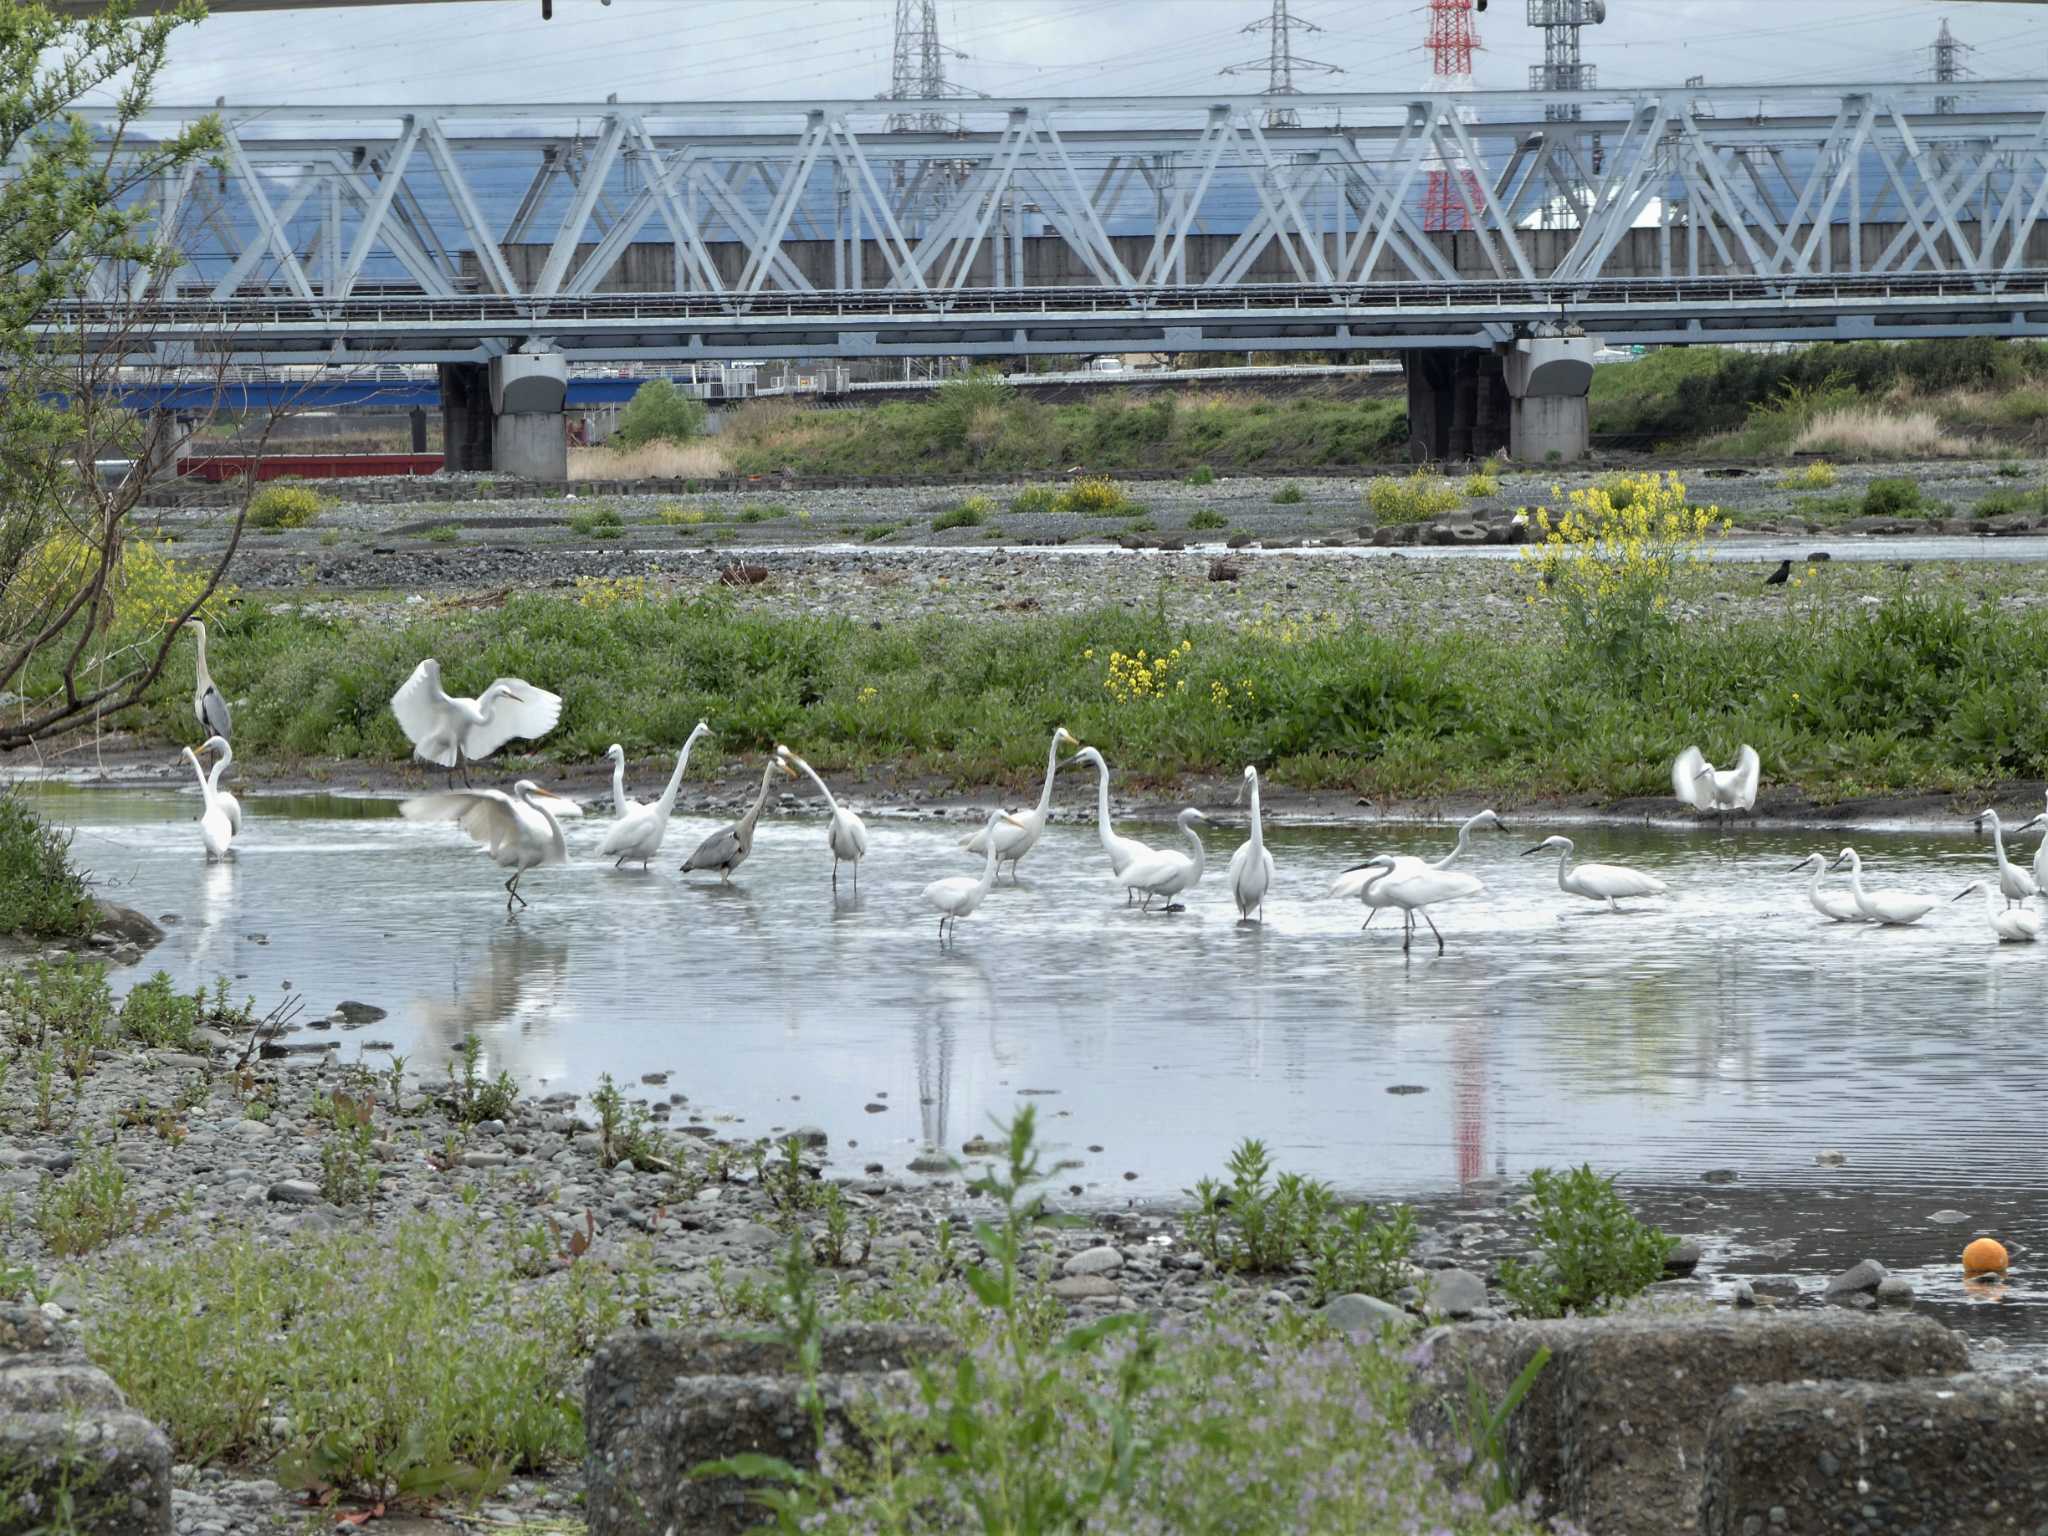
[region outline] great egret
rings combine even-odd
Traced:
[[[624,782],[625,752],[622,744],[614,743],[607,747],[605,755],[613,764],[612,792],[615,818],[625,818],[630,812],[641,808],[641,803],[632,799],[626,794]]]
[[[1844,848],[1831,868],[1838,870],[1846,864],[1851,870],[1850,883],[1857,909],[1868,919],[1891,927],[1915,924],[1938,904],[1934,901],[1887,891],[1867,894],[1862,883],[1862,866],[1860,857],[1853,848]]]
[[[1033,848],[1042,836],[1047,822],[1059,760],[1058,752],[1062,742],[1079,749],[1082,745],[1061,725],[1053,734],[1040,799],[1035,809],[1007,813],[1007,820],[998,826],[998,864],[1009,862],[1013,879],[1017,878],[1017,862]],[[989,832],[985,828],[959,842],[962,848],[978,853],[983,852]]]
[[[559,696],[515,678],[498,678],[478,698],[454,697],[444,692],[438,660],[425,658],[390,700],[391,708],[419,759],[452,771],[459,767],[468,783],[467,763],[486,758],[513,738],[537,739],[557,725],[562,702]]]
[[[1381,867],[1369,862],[1344,871],[1332,882],[1331,893],[1339,898],[1356,896],[1372,910],[1363,926],[1369,927],[1378,911],[1394,904],[1379,891]],[[1430,869],[1443,870],[1468,851],[1472,831],[1483,824],[1505,831],[1506,825],[1494,810],[1483,809],[1460,825],[1456,846],[1447,854],[1434,862],[1407,855],[1384,855],[1394,861],[1392,867],[1396,871],[1417,872]]]
[[[2031,867],[2033,877],[2038,888],[2048,891],[2048,835],[2044,835],[2043,841],[2037,848]],[[2031,830],[2048,828],[2048,811],[2035,816],[2014,831],[2016,836]]]
[[[1760,760],[1754,748],[1746,744],[1740,748],[1736,767],[1732,770],[1717,770],[1707,762],[1696,746],[1690,746],[1680,753],[1672,768],[1673,789],[1678,799],[1700,811],[1723,815],[1734,810],[1748,812],[1753,809],[1758,787]]]
[[[1820,882],[1828,870],[1828,861],[1824,854],[1815,853],[1810,855],[1791,868],[1794,873],[1812,870],[1808,885],[1809,901],[1816,911],[1833,921],[1848,923],[1861,922],[1866,920],[1851,898],[1837,893],[1825,893],[1820,888]]]
[[[1013,819],[1006,812],[992,811],[983,830],[989,835],[984,842],[985,856],[984,870],[980,877],[952,876],[931,882],[923,890],[923,899],[940,913],[939,931],[942,942],[946,936],[948,923],[954,924],[956,933],[958,919],[973,914],[994,885],[997,864],[1001,856],[995,835],[1000,825]]]
[[[201,837],[209,862],[227,857],[236,830],[221,804],[213,783],[201,767],[198,756],[191,747],[183,748],[182,755],[192,764],[202,796],[203,809],[199,824]]]
[[[567,863],[566,848],[556,814],[580,815],[580,808],[529,780],[519,780],[510,794],[494,789],[446,790],[404,800],[400,806],[401,815],[412,821],[454,820],[471,839],[484,846],[491,860],[513,872],[505,884],[508,914],[515,904],[529,905],[516,889],[523,874],[534,867]]]
[[[827,844],[833,856],[832,883],[836,889],[838,866],[842,861],[852,863],[854,870],[854,882],[857,889],[859,862],[867,853],[868,839],[864,823],[857,814],[839,804],[821,778],[808,762],[792,753],[785,745],[777,744],[775,751],[786,767],[793,766],[812,781],[826,801],[830,815],[827,831]]]
[[[694,744],[710,731],[707,723],[700,719],[686,739],[671,776],[659,798],[650,804],[641,804],[624,798],[622,774],[615,776],[615,803],[623,799],[627,809],[617,816],[600,846],[601,855],[615,857],[615,869],[629,859],[638,859],[645,870],[664,842],[674,804]]]
[[[750,855],[757,822],[764,808],[772,776],[779,768],[788,778],[795,779],[796,773],[778,757],[771,755],[765,763],[757,798],[741,818],[707,837],[681,866],[681,873],[703,870],[717,870],[723,883],[729,883],[732,874]]]
[[[1113,873],[1120,881],[1133,862],[1151,855],[1156,851],[1141,841],[1116,834],[1111,824],[1109,804],[1109,769],[1101,754],[1093,747],[1083,747],[1068,762],[1087,760],[1098,769],[1098,827],[1100,843],[1110,862]],[[1123,882],[1127,890],[1127,899],[1134,899],[1136,890],[1127,882]]]
[[[1243,772],[1244,792],[1250,799],[1250,835],[1232,856],[1228,869],[1229,884],[1242,921],[1250,921],[1255,910],[1263,921],[1263,899],[1275,879],[1275,862],[1263,842],[1259,778],[1255,765],[1247,765]]]
[[[231,721],[229,706],[211,678],[207,658],[207,632],[204,622],[196,617],[185,620],[183,627],[193,630],[196,638],[194,714],[200,726],[212,736],[227,738],[230,734]]]
[[[1975,892],[1984,892],[1987,918],[1996,937],[2000,942],[2031,943],[2038,942],[2042,925],[2040,916],[2027,908],[2001,909],[1990,883],[1980,880],[1969,885],[1951,900],[1959,901]]]
[[[1619,913],[1618,899],[1666,894],[1667,887],[1660,879],[1628,867],[1601,863],[1573,865],[1574,845],[1572,838],[1552,836],[1523,853],[1527,856],[1551,849],[1559,850],[1558,885],[1563,892],[1591,900],[1607,902],[1611,911]]]
[[[1481,881],[1473,876],[1426,865],[1418,869],[1401,869],[1399,856],[1381,855],[1367,863],[1376,872],[1370,883],[1382,905],[1401,908],[1404,916],[1403,952],[1407,952],[1412,942],[1414,917],[1421,916],[1437,939],[1439,954],[1444,953],[1444,939],[1426,910],[1428,906],[1477,894],[1485,889]]]
[[[1177,822],[1191,846],[1191,853],[1172,849],[1157,850],[1129,865],[1118,877],[1128,888],[1144,893],[1143,907],[1149,911],[1151,899],[1164,896],[1168,901],[1165,911],[1181,910],[1181,905],[1172,899],[1199,884],[1205,870],[1205,849],[1196,827],[1208,818],[1199,810],[1190,806],[1179,813]]]
[[[1973,820],[1973,831],[1980,831],[1987,822],[1991,827],[1998,874],[1998,887],[2009,905],[2028,901],[2040,893],[2040,886],[2027,870],[2011,863],[2006,855],[2000,818],[1995,810],[1988,809]]]
[[[210,783],[215,799],[226,816],[235,836],[239,835],[242,823],[242,814],[237,797],[220,787],[224,773],[233,763],[232,749],[226,737],[215,735],[204,742],[199,750],[203,753],[218,753],[218,758],[210,772]]]

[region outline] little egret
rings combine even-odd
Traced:
[[[1528,856],[1552,849],[1559,850],[1558,885],[1563,892],[1598,902],[1605,901],[1612,912],[1619,912],[1618,899],[1666,894],[1667,887],[1660,879],[1628,867],[1601,863],[1573,865],[1574,841],[1564,836],[1553,836],[1523,853]]]
[[[754,802],[740,819],[707,837],[681,866],[681,873],[703,870],[717,870],[721,875],[721,883],[729,883],[732,873],[750,856],[757,822],[764,808],[772,776],[779,768],[788,778],[795,779],[796,773],[779,758],[771,755],[764,766],[760,787]]]
[[[211,735],[226,738],[230,735],[230,713],[228,705],[211,678],[207,658],[207,632],[204,622],[196,618],[185,620],[183,627],[194,631],[196,640],[194,714],[200,726]]]
[[[2038,846],[2031,865],[2032,874],[2037,888],[2048,891],[2048,835],[2044,835],[2043,842]],[[2014,830],[2016,836],[2033,830],[2048,829],[2048,811],[2035,816]]]
[[[1331,894],[1343,898],[1355,896],[1371,909],[1364,927],[1369,927],[1378,911],[1395,904],[1381,890],[1381,874],[1390,867],[1369,862],[1344,871],[1332,883]],[[1472,830],[1483,825],[1506,831],[1506,825],[1494,810],[1484,809],[1461,824],[1456,844],[1451,852],[1434,862],[1407,855],[1383,855],[1393,860],[1392,870],[1413,873],[1428,869],[1443,870],[1468,851]]]
[[[1753,809],[1758,787],[1760,760],[1754,748],[1746,744],[1740,748],[1736,767],[1732,770],[1717,770],[1707,762],[1696,746],[1687,747],[1675,760],[1672,771],[1673,790],[1678,799],[1700,811],[1722,815],[1735,810],[1749,812]]]
[[[203,808],[200,824],[201,839],[209,862],[226,858],[235,833],[234,827],[221,804],[213,783],[201,767],[198,755],[188,746],[181,754],[192,764],[202,796]]]
[[[821,778],[808,762],[792,753],[788,747],[778,744],[774,750],[786,767],[792,766],[810,779],[825,799],[829,812],[827,843],[833,856],[832,883],[836,889],[838,867],[841,862],[852,863],[854,872],[854,883],[857,889],[859,863],[867,852],[868,838],[864,823],[857,814],[839,804]],[[998,848],[998,861],[1006,857]]]
[[[607,748],[605,756],[612,762],[612,792],[615,818],[623,818],[633,811],[641,808],[641,803],[630,798],[626,793],[624,783],[625,752],[621,744],[613,743]]]
[[[1969,885],[1951,900],[1959,901],[1978,891],[1984,892],[1987,919],[1998,942],[2033,943],[2040,939],[2041,917],[2027,908],[2001,909],[1991,884],[1980,880]]]
[[[994,885],[997,864],[1001,856],[995,834],[1001,825],[1013,819],[998,809],[991,812],[984,829],[986,833],[984,870],[980,877],[954,876],[932,882],[923,889],[923,900],[940,913],[939,932],[942,943],[947,935],[947,923],[953,924],[956,932],[958,919],[973,914]]]
[[[1403,869],[1398,856],[1381,855],[1368,863],[1376,873],[1370,883],[1382,905],[1400,907],[1404,916],[1403,952],[1411,947],[1415,916],[1421,916],[1437,939],[1439,954],[1444,953],[1444,939],[1426,910],[1428,906],[1477,894],[1485,889],[1481,881],[1473,876],[1426,865],[1418,869]]]
[[[1846,864],[1851,872],[1850,883],[1857,908],[1867,919],[1889,926],[1904,926],[1916,923],[1938,904],[1934,901],[1887,891],[1867,894],[1862,883],[1862,866],[1860,857],[1853,848],[1844,848],[1831,868],[1838,870]]]
[[[220,787],[224,773],[233,763],[233,750],[225,737],[216,735],[208,739],[199,749],[201,753],[218,753],[218,758],[210,773],[210,784],[216,801],[226,816],[234,835],[239,836],[242,824],[242,814],[237,797]]]
[[[1141,841],[1116,834],[1112,827],[1109,804],[1109,769],[1101,754],[1093,747],[1083,747],[1067,761],[1072,762],[1087,760],[1098,769],[1098,826],[1100,843],[1110,862],[1113,874],[1127,889],[1127,899],[1134,898],[1134,887],[1121,879],[1131,865],[1139,859],[1151,856],[1156,851]]]
[[[445,790],[401,801],[400,815],[412,821],[455,821],[473,841],[482,845],[495,864],[513,871],[505,886],[508,912],[528,904],[517,888],[522,875],[534,867],[567,863],[567,852],[556,814],[581,814],[568,801],[528,780],[519,780],[510,794],[494,789]]]
[[[1007,813],[1007,820],[998,827],[998,863],[1010,864],[1012,879],[1016,878],[1018,861],[1033,849],[1043,834],[1047,822],[1059,760],[1058,753],[1062,742],[1078,749],[1081,745],[1062,725],[1053,734],[1040,799],[1035,809]],[[961,840],[960,847],[977,853],[984,852],[984,840],[989,834],[985,829]]]
[[[1828,870],[1828,861],[1824,854],[1814,853],[1791,868],[1794,873],[1811,871],[1808,887],[1809,901],[1818,913],[1835,922],[1855,923],[1866,920],[1851,898],[1837,893],[1823,893],[1819,884]]]
[[[1251,921],[1255,910],[1263,921],[1263,899],[1275,879],[1275,863],[1263,840],[1259,778],[1255,765],[1247,765],[1244,770],[1242,795],[1248,794],[1250,802],[1250,835],[1232,856],[1228,869],[1229,884],[1242,921]]]
[[[485,759],[513,738],[536,739],[556,726],[562,703],[560,697],[515,678],[498,678],[478,698],[452,697],[443,690],[439,661],[431,657],[422,661],[389,702],[418,759],[453,771],[459,767],[468,783],[467,763]]]
[[[638,859],[646,869],[664,841],[673,808],[694,744],[710,731],[707,723],[701,720],[693,728],[680,751],[674,770],[660,797],[650,804],[641,804],[623,797],[622,773],[615,775],[615,804],[622,800],[627,808],[617,816],[600,846],[601,855],[614,857],[616,869],[629,859]]]
[[[1168,899],[1167,912],[1181,910],[1181,904],[1172,899],[1199,884],[1205,870],[1205,849],[1196,827],[1208,818],[1199,810],[1190,806],[1178,814],[1177,822],[1192,848],[1188,854],[1172,849],[1157,850],[1129,865],[1117,878],[1132,889],[1144,893],[1143,908],[1149,911],[1151,899],[1162,896]]]
[[[2009,861],[2003,840],[2001,821],[1995,810],[1988,809],[1973,820],[1973,831],[1980,831],[1987,822],[1992,830],[1999,889],[2009,906],[2032,899],[2040,893],[2040,887],[2026,869],[2014,865]]]

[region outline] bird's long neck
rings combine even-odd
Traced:
[[[539,815],[548,829],[554,862],[566,862],[567,857],[565,840],[559,824],[546,806],[537,801],[531,790],[520,790],[521,801]]]
[[[797,759],[797,764],[805,774],[817,788],[827,804],[829,813],[836,816],[839,810],[838,804],[823,780],[805,760]]]
[[[1098,761],[1098,819],[1100,840],[1106,849],[1110,847],[1114,835],[1111,827],[1109,793],[1109,773],[1106,763]]]
[[[478,724],[487,723],[491,720],[497,703],[502,695],[500,690],[495,685],[486,691],[470,705]]]
[[[750,834],[764,808],[775,764],[771,761],[764,768],[756,799],[742,819],[740,825]]]
[[[1567,889],[1565,882],[1572,863],[1574,850],[1567,848],[1559,850],[1558,882],[1561,890]]]
[[[231,763],[231,757],[224,753],[215,763],[208,777],[209,791],[216,796],[219,792],[220,782],[225,771]]]
[[[978,890],[984,898],[993,887],[999,855],[996,832],[996,823],[992,822],[987,829],[987,846],[983,873],[977,884]]]
[[[683,780],[694,743],[698,738],[694,731],[679,753],[678,761],[657,804],[657,815],[665,819],[671,812]]]
[[[1826,872],[1825,862],[1815,865],[1812,869],[1809,881],[1809,890],[1810,898],[1817,898],[1821,882]]]
[[[1477,818],[1473,818],[1461,825],[1454,848],[1451,852],[1436,862],[1435,867],[1443,870],[1468,851],[1471,832]]]
[[[1850,864],[1850,884],[1859,904],[1864,901],[1864,893],[1862,884],[1860,859],[1851,859]]]
[[[614,757],[613,790],[615,814],[624,815],[627,808],[627,803],[624,782],[624,756],[622,751],[618,756]]]
[[[204,686],[211,684],[207,650],[207,635],[203,623],[197,623],[194,629],[196,645],[195,670],[197,680]]]
[[[1254,776],[1250,781],[1250,844],[1255,851],[1263,847],[1262,832],[1260,792],[1258,779]]]
[[[202,767],[196,754],[188,748],[184,750],[184,756],[192,763],[204,803],[210,810],[215,803],[215,789],[206,772]]]
[[[1055,737],[1050,747],[1047,768],[1037,809],[1037,815],[1042,819],[1048,815],[1053,792],[1058,762],[1059,739]]]
[[[1192,859],[1195,875],[1198,880],[1204,870],[1205,850],[1203,842],[1194,827],[1184,822],[1181,826],[1181,831],[1192,846]]]
[[[1994,814],[1986,818],[1992,828],[1996,860],[2002,870],[2009,864],[2002,837],[2002,830],[2000,819]]]

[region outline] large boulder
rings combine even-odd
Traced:
[[[2030,1536],[2048,1528],[2048,1383],[2029,1378],[1964,1376],[1876,1383],[1806,1383],[1738,1389],[1717,1416],[1706,1444],[1700,1527],[1705,1536],[1859,1536],[1863,1533],[1910,1532],[1917,1536]]]
[[[1767,1314],[1722,1311],[1696,1314],[1470,1325],[1434,1330],[1421,1341],[1423,1363],[1414,1398],[1415,1433],[1449,1465],[1470,1445],[1464,1423],[1474,1391],[1486,1405],[1499,1404],[1540,1348],[1551,1356],[1507,1426],[1508,1458],[1518,1492],[1540,1494],[1545,1508],[1596,1536],[1666,1536],[1696,1529],[1706,1437],[1715,1412],[1733,1387],[1810,1380],[1894,1380],[1945,1375],[1968,1369],[1963,1346],[1951,1331],[1924,1317],[1875,1318],[1838,1311]]]
[[[586,1493],[589,1536],[659,1536],[665,1532],[739,1532],[760,1525],[763,1511],[748,1499],[753,1485],[737,1478],[693,1479],[690,1471],[701,1464],[752,1452],[804,1466],[816,1457],[813,1427],[791,1349],[775,1338],[715,1333],[643,1331],[617,1336],[600,1347],[588,1372],[586,1392]],[[909,1389],[911,1364],[947,1357],[957,1347],[943,1330],[901,1325],[851,1325],[825,1330],[820,1386],[828,1424],[841,1434],[851,1432],[848,1409],[863,1393]]]

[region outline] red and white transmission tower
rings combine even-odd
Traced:
[[[1480,46],[1473,20],[1473,0],[1428,0],[1429,27],[1426,42],[1438,91],[1470,89],[1473,53]],[[1468,230],[1472,225],[1467,199],[1472,207],[1479,206],[1478,182],[1471,168],[1443,166],[1428,171],[1423,210],[1424,231]]]

